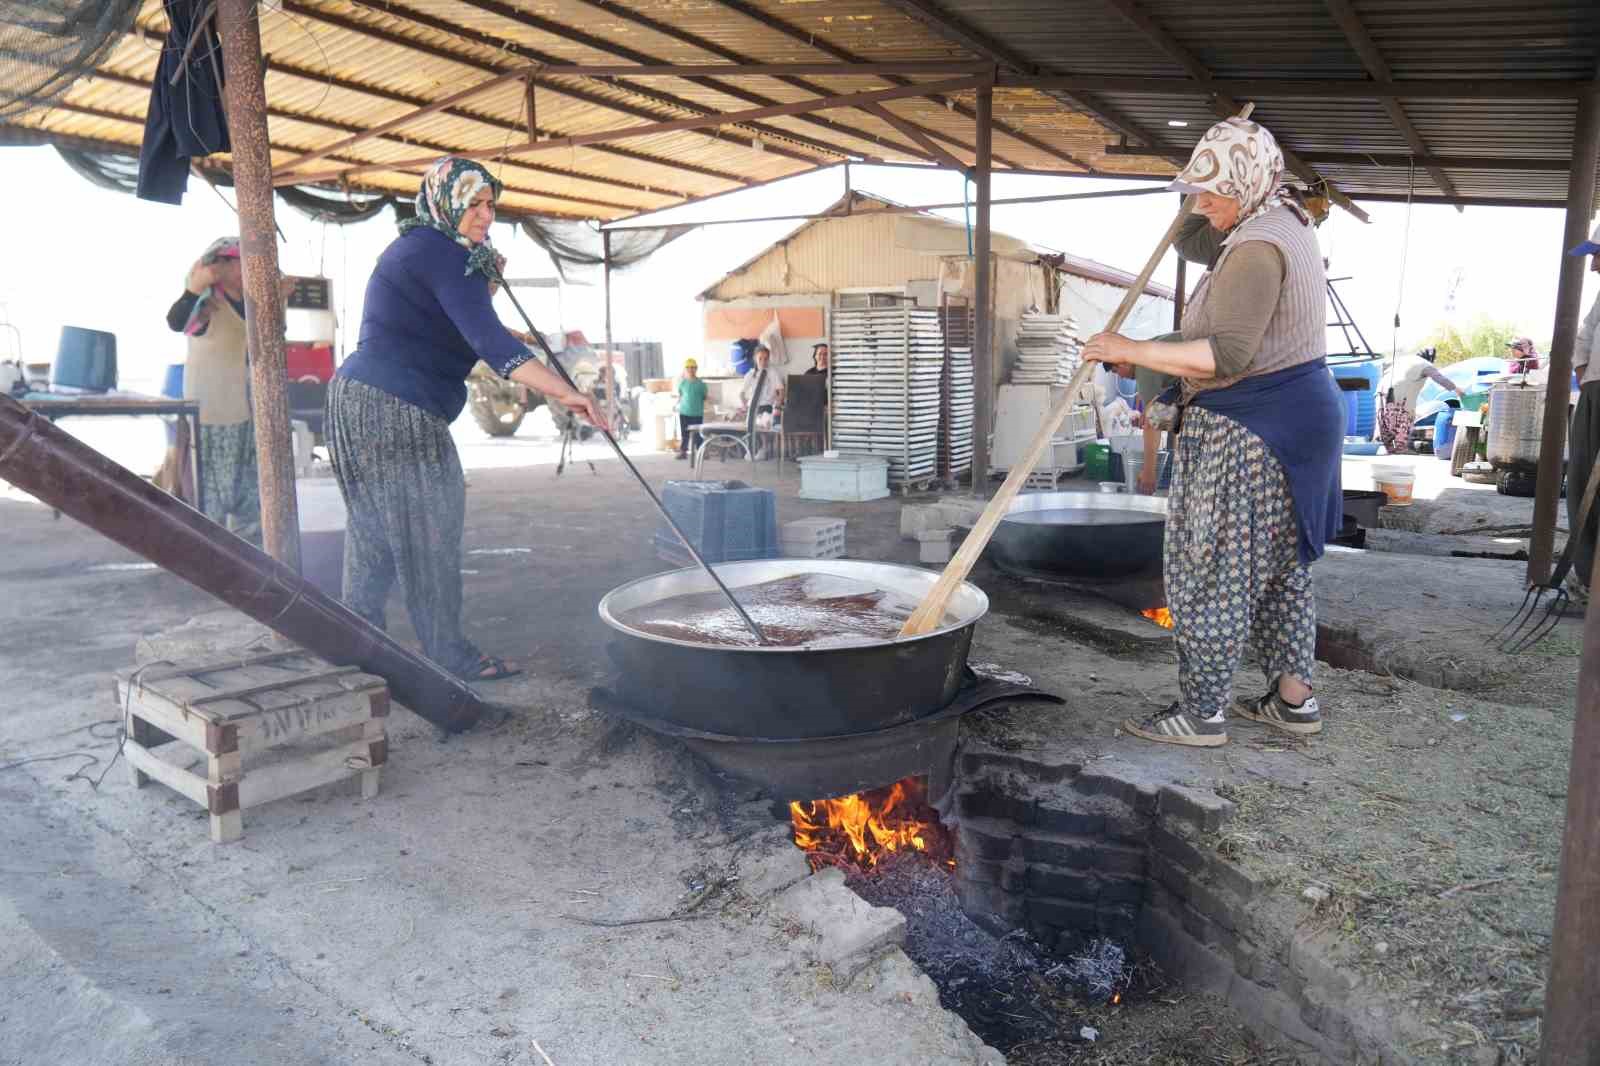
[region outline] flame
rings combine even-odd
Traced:
[[[1173,628],[1173,620],[1170,611],[1164,607],[1142,610],[1140,614],[1163,628],[1169,629]]]
[[[814,870],[826,865],[847,865],[865,869],[875,865],[889,854],[912,850],[942,858],[951,851],[946,833],[935,812],[926,804],[926,790],[919,777],[910,777],[889,786],[833,799],[790,803],[790,813],[796,845],[805,851]],[[954,859],[945,858],[946,865],[954,867]]]

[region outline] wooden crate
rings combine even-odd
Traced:
[[[210,662],[155,664],[117,674],[116,695],[126,728],[123,748],[136,788],[154,779],[209,809],[211,838],[220,844],[242,836],[242,810],[359,775],[363,798],[375,797],[387,752],[385,727],[390,704],[385,680],[352,667],[337,667],[299,649]],[[196,752],[206,760],[205,772],[191,771],[176,759],[192,764]]]

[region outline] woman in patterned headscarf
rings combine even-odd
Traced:
[[[1320,732],[1323,723],[1312,689],[1316,626],[1310,566],[1342,523],[1340,468],[1345,410],[1325,363],[1326,277],[1312,222],[1283,183],[1283,155],[1268,129],[1233,117],[1209,128],[1172,187],[1195,196],[1195,213],[1179,235],[1185,255],[1212,261],[1185,309],[1180,335],[1169,340],[1137,341],[1112,333],[1099,333],[1085,346],[1085,357],[1113,365],[1133,364],[1181,378],[1173,399],[1182,413],[1166,527],[1165,584],[1179,655],[1180,699],[1163,712],[1123,723],[1127,731],[1146,740],[1213,747],[1226,742],[1225,711],[1229,706],[1246,719],[1299,735]],[[1252,642],[1271,684],[1259,698],[1232,700],[1233,675]]]
[[[482,653],[461,631],[461,546],[464,524],[465,480],[449,427],[467,402],[466,378],[480,358],[501,375],[541,392],[600,426],[605,421],[591,398],[570,388],[498,320],[490,301],[503,261],[487,238],[501,185],[478,163],[447,156],[430,168],[415,199],[416,216],[401,223],[399,236],[382,254],[367,287],[358,347],[341,366],[328,392],[327,425],[334,467],[348,510],[342,598],[360,615],[382,628],[391,587],[398,578],[414,628],[428,657],[467,680],[494,680],[519,673],[500,659]]]

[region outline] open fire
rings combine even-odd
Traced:
[[[1171,612],[1165,607],[1140,610],[1143,616],[1160,626],[1167,629],[1173,628],[1173,622]]]
[[[914,775],[888,786],[834,799],[790,803],[790,813],[796,845],[806,852],[813,870],[831,865],[867,869],[896,852],[916,851],[928,854],[933,859],[954,867],[953,850],[949,834],[940,823],[938,815],[927,803],[926,788],[922,778]]]

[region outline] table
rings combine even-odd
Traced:
[[[195,508],[203,512],[204,488],[200,440],[199,403],[195,400],[148,396],[140,394],[79,394],[27,393],[20,399],[24,405],[53,422],[66,417],[101,417],[174,416],[190,418],[192,465],[196,497]]]

